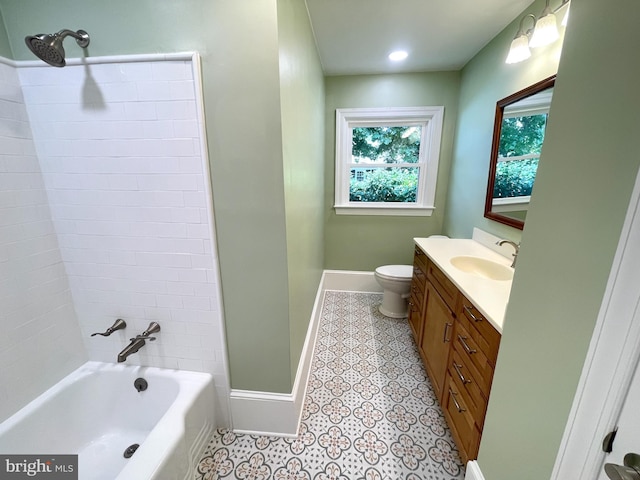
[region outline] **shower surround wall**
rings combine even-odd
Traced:
[[[70,65],[62,69],[37,66],[20,66],[19,75],[61,252],[69,282],[84,344],[90,359],[115,363],[117,353],[153,320],[163,327],[156,339],[128,358],[126,363],[213,373],[216,385],[218,422],[227,423],[228,381],[208,173],[203,156],[203,128],[200,107],[198,71],[190,59]],[[89,334],[105,330],[118,317],[126,320],[127,328],[106,338]]]
[[[0,303],[0,411],[0,422],[87,360],[81,339],[67,279],[51,217],[42,176],[38,162],[17,73],[14,66],[0,63]]]

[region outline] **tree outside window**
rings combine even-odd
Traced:
[[[517,116],[503,118],[494,186],[493,198],[501,198],[525,196],[531,196],[546,128],[548,113]]]
[[[351,168],[349,202],[416,202],[418,188],[419,168],[398,165],[418,164],[422,127],[418,126],[397,126],[389,127],[357,127],[352,130],[352,161],[359,166]],[[366,165],[387,166],[384,168],[367,168]]]

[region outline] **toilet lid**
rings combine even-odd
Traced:
[[[376,273],[382,276],[393,278],[400,278],[411,279],[413,272],[413,265],[387,265],[376,268]]]

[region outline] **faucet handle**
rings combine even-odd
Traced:
[[[145,331],[135,337],[130,339],[132,341],[139,339],[148,340],[152,341],[156,340],[156,337],[151,337],[150,335],[154,333],[156,333],[160,331],[160,326],[159,324],[155,322],[151,322]]]
[[[125,321],[121,319],[117,319],[112,326],[108,328],[105,332],[97,332],[90,335],[92,337],[97,335],[106,336],[104,337],[111,335],[114,331],[118,330],[123,329],[127,326]]]
[[[142,331],[142,335],[147,337],[152,334],[155,333],[159,332],[161,330],[160,325],[156,322],[151,322],[147,328],[143,333]]]

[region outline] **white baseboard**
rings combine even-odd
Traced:
[[[382,293],[383,289],[376,281],[373,272],[359,271],[325,270],[323,275],[324,279],[324,288],[328,290],[353,291],[358,292],[377,292]]]
[[[333,290],[367,292],[382,292],[382,288],[378,285],[372,272],[324,270],[317,292],[306,337],[297,371],[292,393],[275,393],[232,389],[230,393],[230,406],[232,427],[235,432],[270,436],[293,437],[297,436],[315,345],[325,290]]]
[[[474,460],[467,463],[465,478],[464,480],[486,480],[482,473],[478,463]]]
[[[230,402],[233,431],[237,433],[245,433],[257,435],[288,437],[296,437],[298,428],[298,417],[295,406],[294,394],[279,394],[266,392],[250,391],[231,389]]]
[[[323,272],[314,303],[311,318],[291,394],[278,394],[266,392],[249,391],[232,389],[230,395],[230,406],[233,431],[240,433],[247,433],[271,436],[293,437],[297,436],[314,351],[322,306],[324,297],[326,272]]]

